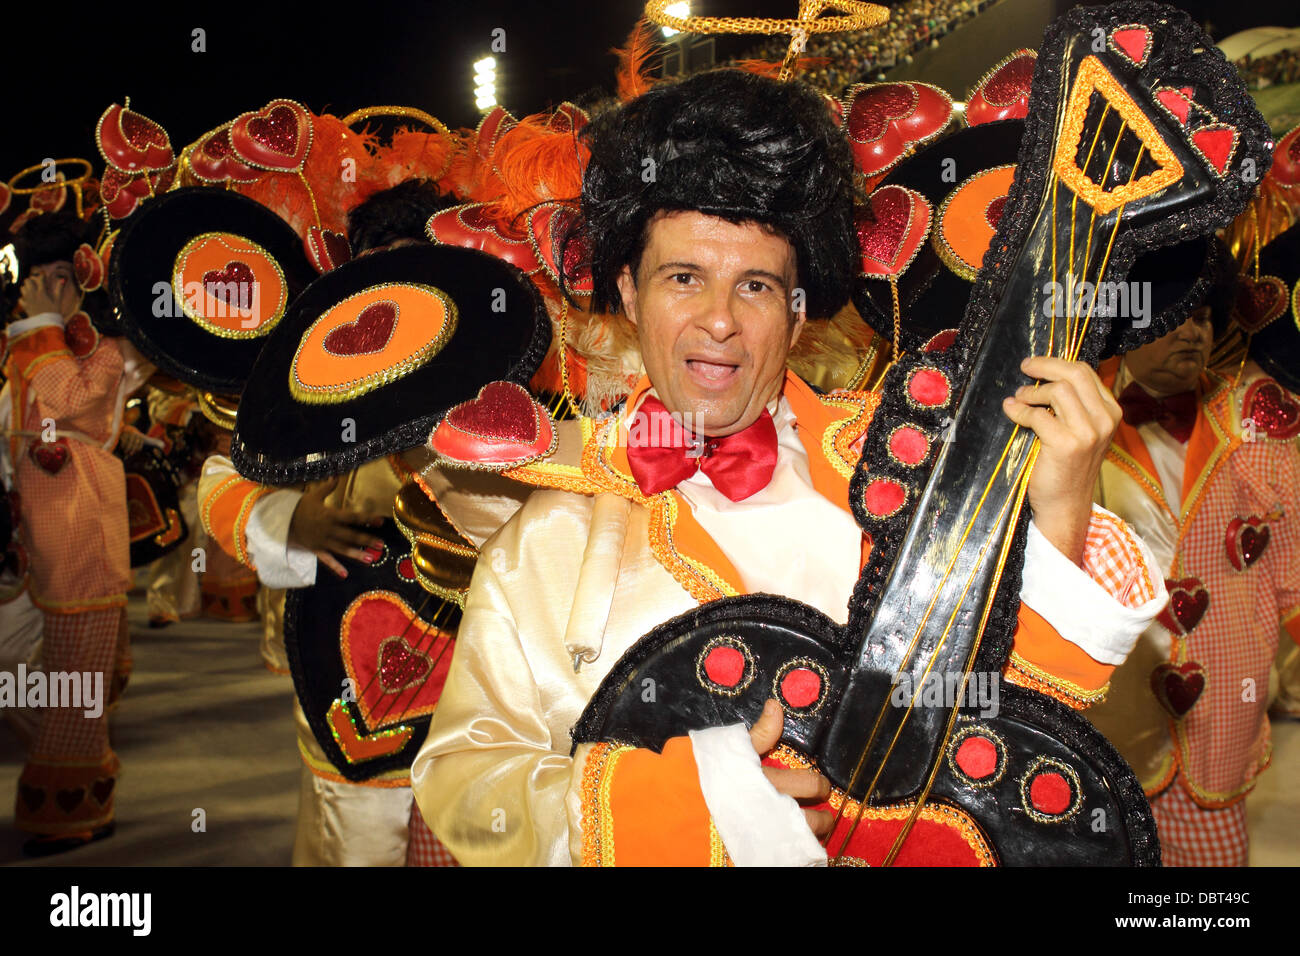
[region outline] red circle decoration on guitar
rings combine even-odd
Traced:
[[[312,404],[343,403],[405,376],[424,365],[439,352],[456,329],[458,317],[456,305],[445,292],[432,286],[410,283],[383,283],[345,298],[314,321],[303,336],[292,361],[289,386],[291,394],[300,401]]]
[[[267,250],[257,243],[233,233],[211,232],[199,235],[184,245],[177,255],[172,270],[172,290],[175,301],[184,314],[207,331],[222,338],[242,339],[263,337],[283,316],[288,300],[288,285],[279,263]]]
[[[1015,164],[1007,164],[979,172],[963,182],[946,197],[940,206],[932,241],[943,262],[958,275],[969,281],[974,280],[995,233],[1015,171]]]

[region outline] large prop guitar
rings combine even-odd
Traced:
[[[1131,770],[1086,720],[1053,699],[1001,681],[1017,611],[1027,482],[1038,449],[1035,436],[1004,417],[1000,401],[1027,381],[1018,366],[1025,356],[1046,354],[1092,361],[1110,325],[1105,283],[1122,280],[1137,251],[1202,234],[1230,222],[1269,163],[1268,132],[1229,64],[1184,14],[1160,4],[1136,3],[1074,10],[1050,29],[1039,54],[1015,180],[952,348],[903,360],[890,371],[850,492],[854,513],[873,544],[843,628],[798,602],[762,595],[716,601],[664,624],[640,640],[612,670],[572,731],[574,743],[612,741],[657,749],[688,730],[756,719],[767,697],[779,697],[787,712],[783,744],[832,780],[840,813],[827,848],[840,862],[1155,865],[1160,857],[1149,808]],[[999,682],[997,715],[959,705],[976,673]],[[892,435],[902,427],[928,438],[913,455],[888,455]],[[1153,327],[1124,329],[1122,348],[1129,349],[1168,330]],[[658,688],[651,704],[641,694],[647,678]],[[953,693],[922,696],[939,681]]]

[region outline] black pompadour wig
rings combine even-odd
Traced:
[[[425,228],[430,216],[458,202],[454,196],[442,192],[434,181],[427,179],[410,179],[372,195],[349,212],[347,225],[349,242],[354,254],[382,247],[401,239],[416,239],[428,242]]]
[[[94,223],[88,223],[66,209],[55,212],[43,213],[32,218],[14,236],[15,251],[19,264],[19,283],[25,280],[33,266],[62,261],[71,262],[78,247],[83,243],[94,243],[97,229]]]
[[[797,80],[783,82],[738,70],[715,70],[654,89],[623,106],[595,117],[584,132],[592,156],[583,180],[581,227],[592,251],[593,309],[610,313],[622,309],[617,279],[626,264],[636,273],[646,242],[648,225],[659,212],[696,211],[735,223],[755,222],[788,238],[796,252],[798,280],[809,318],[829,318],[849,299],[858,259],[853,217],[854,167],[850,145],[834,121],[823,97]]]

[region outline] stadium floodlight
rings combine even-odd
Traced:
[[[496,62],[494,57],[486,56],[473,63],[475,104],[478,109],[485,112],[497,104],[496,93]]]

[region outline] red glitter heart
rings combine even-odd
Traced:
[[[67,195],[67,188],[63,186],[53,186],[46,188],[41,188],[30,197],[29,208],[46,212],[55,212],[61,209],[65,204]]]
[[[74,270],[77,280],[83,291],[88,292],[94,291],[101,286],[104,275],[104,266],[95,250],[87,243],[82,243],[74,253],[73,262]]]
[[[1226,530],[1226,547],[1229,561],[1237,571],[1241,571],[1257,561],[1267,546],[1271,536],[1270,528],[1261,517],[1252,516],[1245,519],[1237,517],[1230,521]]]
[[[411,647],[402,636],[393,635],[381,642],[378,651],[378,682],[384,693],[392,693],[420,684],[432,670],[432,661],[428,655]]]
[[[556,440],[556,433],[548,413],[520,386],[513,382],[497,381],[484,385],[476,398],[454,407],[431,434],[429,444],[434,452],[451,462],[483,467],[507,467],[538,458],[550,452]]]
[[[309,227],[305,246],[309,259],[318,272],[323,273],[330,271],[351,260],[352,252],[347,236],[313,225]]]
[[[75,357],[83,359],[93,353],[99,342],[99,336],[87,314],[83,312],[77,312],[65,322],[64,336],[69,348]]]
[[[482,250],[506,261],[530,276],[543,267],[529,236],[506,221],[493,218],[482,204],[469,204],[443,210],[433,215],[426,225],[426,233],[433,242]]]
[[[255,276],[250,266],[241,260],[232,260],[221,270],[209,270],[204,273],[203,285],[208,295],[242,311],[248,310],[252,304]]]
[[[515,383],[501,381],[490,383],[483,388],[476,399],[457,406],[447,416],[448,423],[461,430],[477,436],[515,442],[530,443],[538,437],[535,404],[527,392]]]
[[[325,336],[323,347],[329,353],[341,356],[372,354],[383,350],[391,339],[398,316],[399,310],[397,303],[390,300],[384,300],[371,304],[362,311],[356,320],[336,327]]]
[[[229,136],[232,148],[241,161],[252,166],[278,171],[295,171],[301,169],[311,145],[312,125],[310,114],[299,104],[291,100],[280,99],[272,101],[260,111],[243,114],[231,123]]]
[[[1281,278],[1265,274],[1257,279],[1242,274],[1238,279],[1233,309],[1233,320],[1248,334],[1256,334],[1285,312],[1288,306],[1288,286]]]
[[[189,157],[190,167],[200,179],[209,182],[219,182],[227,180],[242,183],[252,182],[261,175],[256,169],[240,160],[231,142],[229,125],[220,128],[204,139],[196,150],[192,151]]]
[[[31,447],[29,454],[32,461],[45,471],[52,475],[56,474],[66,465],[69,455],[69,451],[64,438],[60,438],[53,442],[35,442]]]
[[[1036,56],[1031,52],[1014,58],[993,74],[981,89],[985,100],[990,104],[996,106],[1009,106],[1028,94],[1036,63]]]
[[[883,136],[891,120],[905,118],[913,112],[918,101],[915,89],[904,83],[889,83],[870,88],[854,97],[849,108],[848,127],[852,137],[859,142],[873,142]]]
[[[1162,707],[1176,719],[1181,719],[1195,704],[1204,690],[1206,683],[1204,669],[1199,663],[1190,661],[1178,666],[1164,663],[1154,669],[1150,678],[1151,689]]]
[[[1300,403],[1294,400],[1276,383],[1269,379],[1263,379],[1251,385],[1243,400],[1243,407],[1247,410],[1246,417],[1253,422],[1255,427],[1275,439],[1285,440],[1300,435]]]
[[[952,119],[952,102],[944,92],[927,84],[911,81],[854,86],[846,107],[845,124],[858,166],[869,179],[868,188],[874,185],[877,178],[915,148],[939,134]]]
[[[96,138],[101,153],[110,166],[126,172],[144,172],[164,168],[176,160],[166,131],[155,122],[118,104],[112,104],[101,116],[96,127]]]
[[[1191,632],[1199,623],[1208,608],[1210,600],[1208,593],[1200,580],[1194,577],[1165,581],[1170,597],[1170,603],[1159,615],[1160,622],[1175,635],[1185,635]]]
[[[1001,196],[990,201],[985,211],[985,218],[987,223],[995,230],[996,230],[1004,211],[1008,196]]]
[[[286,157],[292,157],[298,151],[299,133],[297,118],[289,106],[275,106],[266,116],[253,116],[248,123],[248,131],[250,136],[269,149]]]
[[[929,231],[932,215],[929,203],[919,194],[900,186],[888,185],[876,190],[869,198],[870,219],[866,210],[860,207],[854,215],[864,274],[870,277],[895,277],[901,274],[911,263]]]

